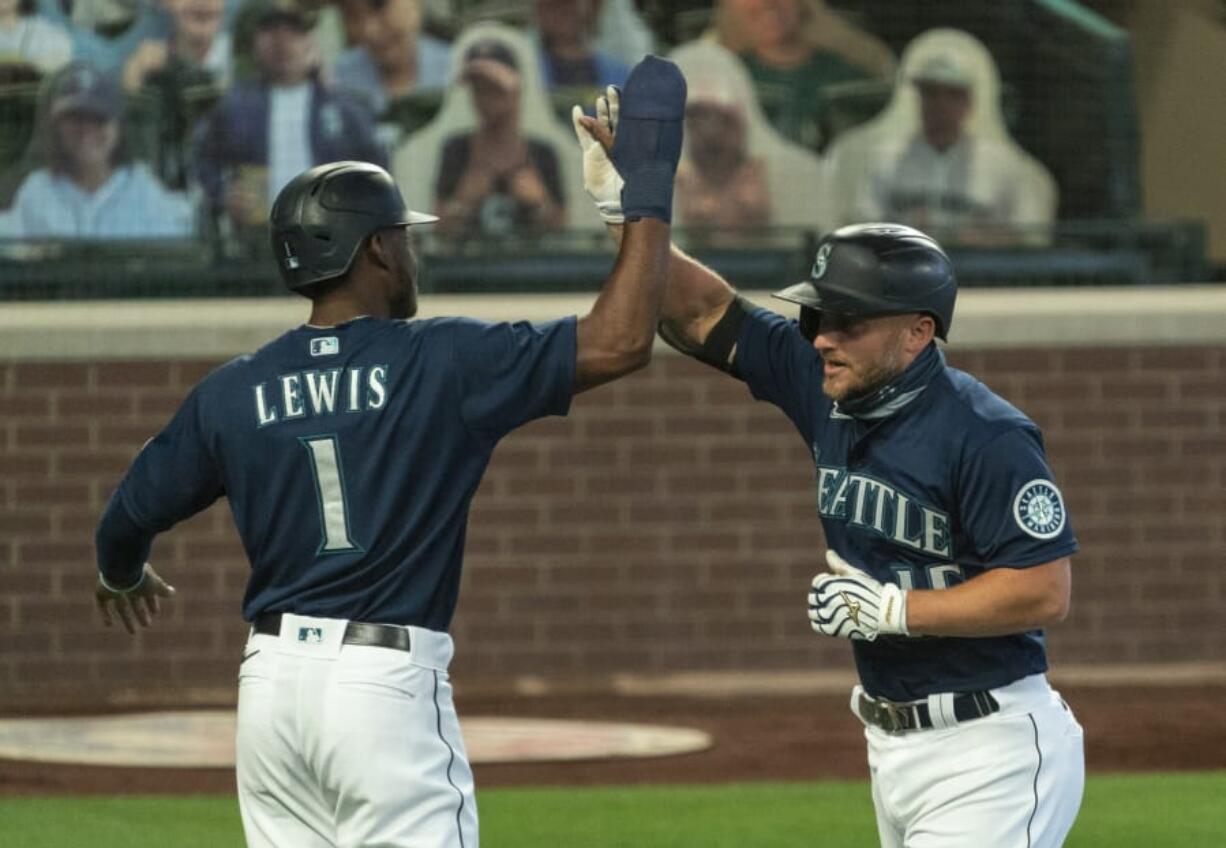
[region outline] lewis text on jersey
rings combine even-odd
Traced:
[[[344,368],[299,371],[279,375],[275,380],[259,383],[253,387],[254,407],[257,425],[261,427],[284,421],[342,413],[352,413],[382,409],[387,403],[388,365],[381,364],[368,367],[356,366]]]

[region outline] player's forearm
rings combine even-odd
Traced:
[[[667,279],[659,317],[695,345],[702,345],[707,334],[722,315],[735,296],[735,290],[718,274],[681,250],[673,244],[670,249],[666,275]],[[623,228],[619,225],[610,225],[608,229],[619,244],[621,240]]]
[[[97,528],[95,541],[98,568],[103,580],[111,589],[122,590],[132,587],[140,582],[145,562],[148,558],[154,536],[136,523],[121,502],[117,491],[109,501]]]
[[[669,247],[670,228],[667,222],[653,218],[645,218],[627,224],[617,260],[590,313],[578,322],[578,353],[576,391],[582,391],[642,367],[649,362],[663,294]]]
[[[735,290],[715,272],[674,246],[671,250],[668,267],[668,281],[661,309],[661,318],[698,345],[704,342],[708,333],[735,297]]]
[[[974,637],[1006,635],[1044,627],[1059,622],[1067,615],[1071,589],[1071,575],[1068,559],[1064,559],[1029,569],[998,568],[988,571],[971,580],[948,589],[934,590],[913,590],[907,593],[907,629],[911,635]]]

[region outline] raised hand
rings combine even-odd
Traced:
[[[617,129],[610,157],[626,183],[622,193],[622,204],[626,221],[654,217],[671,223],[673,183],[681,153],[687,88],[685,80],[678,67],[670,61],[649,55],[633,68],[620,98],[616,124]]]
[[[616,86],[608,86],[605,95],[598,98],[596,105],[596,118],[586,117],[578,104],[572,108],[572,122],[582,151],[584,188],[593,200],[603,221],[608,224],[620,224],[624,222],[621,198],[624,181],[613,164],[608,152],[613,146],[620,106],[619,101],[620,93]]]
[[[649,55],[633,69],[623,91],[610,90],[598,107],[598,117],[594,119],[571,112],[585,159],[585,185],[600,207],[615,219],[616,213],[609,204],[616,184],[600,160],[601,151],[605,154],[624,183],[620,191],[620,203],[625,221],[653,217],[671,223],[673,184],[681,152],[687,83],[673,62]],[[600,149],[590,142],[594,139],[600,144]]]

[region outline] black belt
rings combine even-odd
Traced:
[[[343,637],[343,644],[380,647],[410,652],[410,634],[408,628],[392,625],[357,622],[349,621]],[[253,625],[255,633],[266,635],[281,635],[282,613],[269,613],[257,616]]]
[[[927,702],[902,703],[874,700],[861,693],[857,703],[858,713],[864,721],[888,732],[894,733],[933,728],[933,724]],[[989,691],[957,694],[953,699],[954,715],[958,723],[983,717],[996,712],[1000,709],[999,703]]]

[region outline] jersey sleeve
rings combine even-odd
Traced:
[[[548,415],[564,415],[568,412],[574,389],[577,343],[577,322],[573,316],[541,325],[527,322],[497,323],[466,322],[467,332],[453,335],[461,389],[461,415],[470,432],[484,441],[492,443],[523,423]]]
[[[1043,564],[1075,553],[1078,547],[1063,499],[1046,460],[1040,435],[1033,427],[1016,427],[1003,432],[976,449],[964,464],[959,483],[959,509],[973,554],[984,568],[1003,567],[1023,568]]]
[[[747,384],[754,398],[779,406],[805,435],[812,434],[812,393],[819,390],[815,381],[815,369],[820,367],[821,358],[799,332],[794,322],[766,309],[758,308],[748,313],[741,327],[735,355],[735,371]]]
[[[220,467],[214,457],[202,419],[204,412],[201,387],[197,387],[186,399],[168,425],[142,448],[119,487],[116,497],[137,525],[150,532],[158,533],[206,508],[225,493]]]

